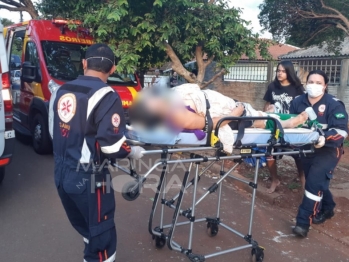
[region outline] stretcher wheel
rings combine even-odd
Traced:
[[[250,261],[255,262],[262,262],[264,258],[264,249],[259,247],[255,248],[254,247],[251,251],[252,256],[252,260]]]
[[[164,247],[166,243],[166,239],[164,237],[158,236],[154,236],[155,242],[155,246],[160,249]]]
[[[207,225],[207,232],[208,236],[213,237],[217,235],[219,230],[218,225],[219,224],[215,223],[208,222]]]
[[[130,181],[125,184],[122,189],[122,196],[125,200],[129,201],[133,201],[133,200],[137,199],[140,194],[139,187],[139,183],[135,181]]]
[[[205,260],[205,258],[203,256],[199,255],[189,254],[188,257],[191,262],[204,262]]]

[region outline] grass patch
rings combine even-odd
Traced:
[[[263,172],[259,172],[258,175],[258,177],[264,179],[270,176],[269,175],[269,174]],[[248,173],[246,176],[247,178],[252,179],[254,178],[255,174],[253,173]]]
[[[249,173],[245,176],[248,178],[253,179],[254,178],[254,174],[253,173]]]
[[[286,186],[291,190],[300,188],[301,186],[299,183],[295,182],[292,182]]]
[[[343,143],[345,147],[349,147],[349,140],[344,140],[344,143]]]

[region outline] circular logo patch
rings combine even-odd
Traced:
[[[120,123],[120,118],[119,114],[115,114],[117,113],[113,114],[111,121],[113,126],[115,127],[119,127]]]
[[[320,113],[321,111],[321,113],[325,112],[326,107],[327,106],[323,104],[321,105],[320,105],[318,109]]]
[[[67,123],[74,117],[76,110],[76,98],[74,94],[70,93],[64,95],[59,99],[57,107],[58,114],[60,118],[63,122]]]

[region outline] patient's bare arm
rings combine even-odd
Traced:
[[[238,104],[232,111],[229,115],[222,117],[216,117],[212,118],[213,124],[213,129],[215,129],[218,122],[220,120],[225,117],[238,117],[242,116],[243,112],[244,112],[244,108],[243,104]],[[231,121],[225,121],[219,126],[221,127],[229,123]]]
[[[202,130],[205,126],[205,117],[197,114],[190,111],[185,108],[179,108],[172,112],[171,115],[171,119],[172,123],[176,125],[177,127],[185,129],[193,129],[191,130],[198,129]]]
[[[190,111],[185,108],[179,108],[172,112],[171,115],[171,120],[177,127],[185,129],[192,129],[190,130],[198,129],[202,130],[205,126],[205,121],[206,123],[205,117],[198,114]],[[241,116],[243,113],[244,109],[243,105],[240,104],[228,115],[221,117],[216,117],[212,118],[213,126],[214,129],[221,118],[231,116],[237,117]],[[222,126],[226,125],[229,121],[225,121],[220,125]]]

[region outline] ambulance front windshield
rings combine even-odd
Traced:
[[[52,77],[62,81],[68,81],[76,79],[79,75],[83,75],[82,59],[85,57],[85,51],[88,46],[74,43],[55,42],[49,41],[43,41],[42,44],[46,65],[49,73]],[[116,72],[108,77],[108,84],[114,85],[113,84],[129,86],[130,85],[137,85],[137,80],[134,74],[125,74]]]

